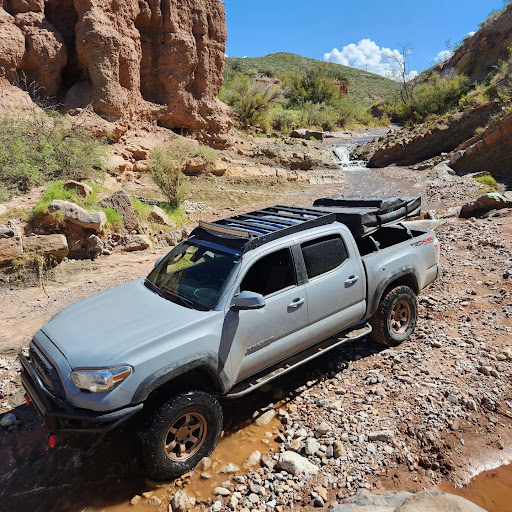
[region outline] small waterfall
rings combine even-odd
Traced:
[[[350,160],[350,154],[352,147],[348,145],[343,145],[335,148],[333,151],[338,163],[339,163],[343,170],[349,171],[367,170],[366,161],[358,160]]]

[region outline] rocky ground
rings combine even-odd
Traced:
[[[116,254],[93,262],[65,263],[60,277],[41,288],[0,290],[0,317],[7,319],[0,331],[0,411],[14,413],[15,421],[5,420],[0,443],[0,510],[125,510],[167,510],[170,501],[172,510],[207,507],[213,510],[277,510],[321,508],[338,503],[362,489],[379,492],[398,489],[415,492],[449,480],[460,484],[478,469],[512,456],[512,210],[504,209],[486,219],[448,220],[437,228],[442,249],[443,275],[420,298],[420,320],[415,336],[398,348],[387,349],[366,340],[348,345],[275,382],[272,386],[237,402],[226,403],[226,431],[219,449],[191,476],[157,489],[144,482],[137,454],[133,447],[131,427],[103,439],[64,438],[53,453],[45,453],[43,433],[33,409],[24,407],[14,350],[29,341],[30,335],[62,307],[78,299],[146,274],[163,250],[132,254]],[[426,171],[405,182],[414,191],[429,191],[442,208],[452,206],[476,192],[453,176],[461,198],[441,192],[450,180],[444,172],[433,177]],[[306,202],[330,188],[325,183],[319,187],[299,187],[281,196],[289,202]],[[338,184],[330,186],[345,192],[354,175],[338,175]],[[398,168],[381,171],[390,178],[404,176],[405,170]]]

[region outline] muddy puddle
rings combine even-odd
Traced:
[[[274,417],[267,425],[258,425],[252,422],[234,433],[222,437],[217,447],[211,456],[211,466],[203,470],[199,468],[172,483],[153,487],[148,481],[140,491],[140,500],[134,505],[128,500],[109,505],[104,502],[100,507],[90,506],[83,508],[83,512],[116,512],[155,511],[155,506],[150,503],[151,498],[156,497],[164,503],[168,503],[171,497],[179,490],[184,490],[192,498],[197,499],[196,510],[202,510],[202,503],[213,497],[214,488],[220,486],[225,487],[231,485],[233,476],[246,474],[250,469],[246,467],[247,460],[253,452],[259,451],[262,455],[266,455],[277,450],[277,444],[274,439],[279,433],[280,422]],[[228,464],[235,464],[240,470],[233,473],[223,473],[218,471]]]
[[[448,484],[441,485],[439,489],[465,498],[480,506],[489,512],[512,512],[512,462],[511,464],[487,471],[481,473],[471,480],[466,486],[459,488],[454,487]]]

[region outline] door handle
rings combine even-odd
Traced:
[[[306,299],[304,298],[296,298],[292,303],[288,304],[288,308],[296,308],[305,303]]]
[[[354,284],[359,280],[359,276],[350,276],[345,282],[346,287],[351,286]]]

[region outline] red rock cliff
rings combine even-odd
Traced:
[[[150,118],[162,126],[185,133],[196,132],[212,142],[220,142],[230,125],[224,105],[217,99],[223,80],[226,34],[224,3],[220,0],[0,0],[0,75],[12,81],[23,72],[29,81],[38,83],[44,95],[57,98],[68,110],[91,104],[97,113],[111,120],[123,118]]]

